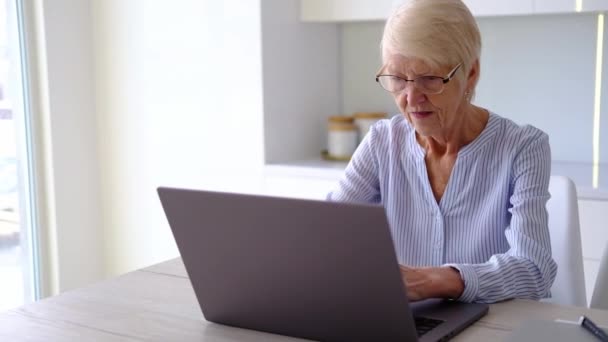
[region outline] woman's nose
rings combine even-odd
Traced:
[[[407,84],[404,90],[403,91],[403,95],[408,104],[418,104],[423,102],[426,101],[426,95],[418,89],[418,87],[414,84]]]

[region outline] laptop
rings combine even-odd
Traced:
[[[267,196],[201,191],[160,187],[157,191],[204,317],[208,321],[225,325],[320,341],[436,341],[449,339],[487,313],[489,306],[436,299],[413,303],[408,302],[398,265],[389,226],[382,206],[271,197]]]

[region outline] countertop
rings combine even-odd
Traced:
[[[598,187],[593,187],[593,166],[591,163],[575,162],[553,161],[551,174],[565,176],[573,180],[576,185],[578,198],[585,200],[595,200],[608,201],[608,164],[601,164],[598,166],[599,174],[599,183]],[[339,179],[347,166],[347,162],[340,162],[328,161],[318,158],[279,163],[273,163],[267,164],[265,170],[267,175],[276,175],[296,177],[309,177],[325,179]]]

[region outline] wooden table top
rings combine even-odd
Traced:
[[[303,341],[298,339],[210,323],[204,320],[181,259],[179,258],[129,273],[101,283],[68,292],[0,314],[0,341],[198,341],[244,341],[248,342],[277,341]],[[601,325],[608,325],[608,311],[563,306],[526,300],[515,300],[491,305],[489,313],[457,336],[454,341],[501,341],[528,319],[552,320],[556,319],[577,320],[583,313]]]

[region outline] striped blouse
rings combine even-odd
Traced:
[[[547,134],[531,126],[520,126],[491,112],[487,125],[478,137],[460,150],[444,193],[439,203],[435,199],[429,181],[425,163],[425,151],[417,142],[414,129],[402,114],[387,120],[382,120],[373,126],[356,151],[337,186],[328,196],[328,200],[382,204],[385,208],[399,263],[415,267],[432,266],[450,266],[458,269],[465,285],[460,301],[489,303],[511,298],[523,298],[538,299],[550,296],[550,288],[556,275],[557,267],[551,255],[546,203],[549,198],[548,187],[550,175],[550,150]]]

